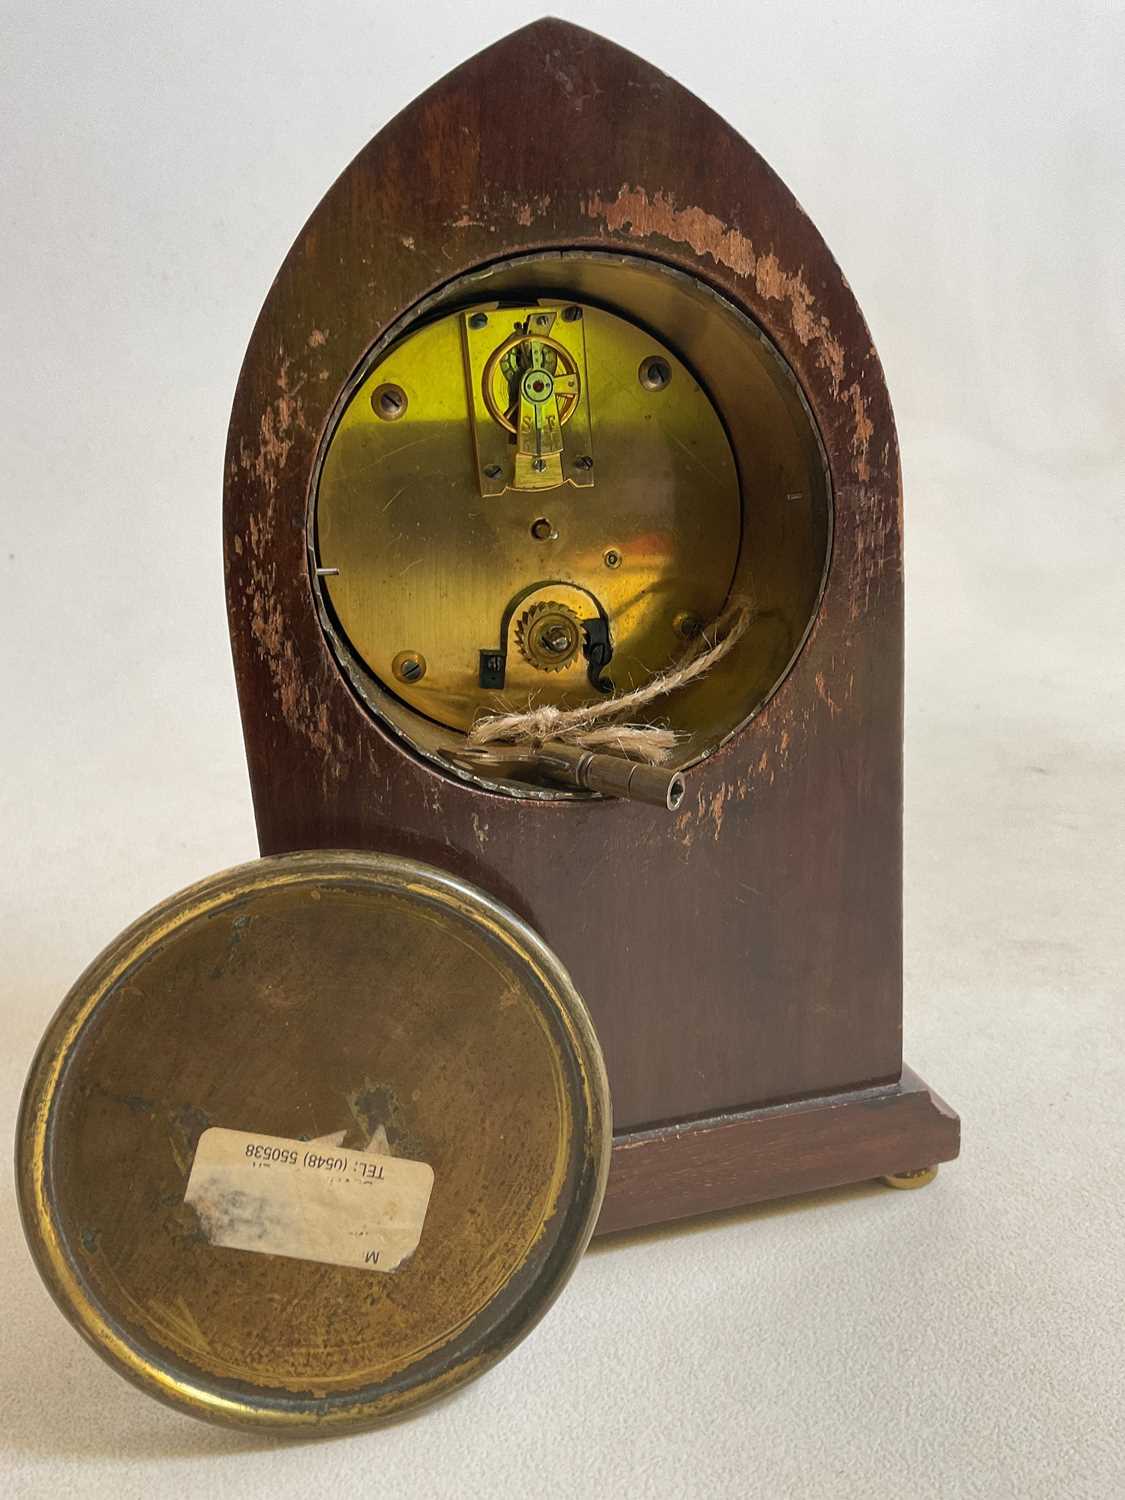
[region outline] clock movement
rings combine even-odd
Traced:
[[[629,52],[565,23],[544,20],[505,39],[450,74],[379,132],[328,192],[283,263],[254,330],[235,397],[226,466],[224,523],[230,628],[261,851],[372,849],[440,866],[504,902],[551,946],[587,1003],[606,1059],[616,1132],[600,1230],[620,1229],[871,1177],[918,1185],[958,1149],[958,1119],[902,1062],[902,495],[895,427],[879,361],[852,291],[808,217],[757,153],[703,103]]]

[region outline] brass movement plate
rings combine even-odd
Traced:
[[[684,649],[676,621],[688,616],[706,622],[721,613],[734,577],[743,532],[739,480],[731,447],[711,399],[683,362],[651,332],[597,305],[539,298],[506,304],[481,300],[414,328],[390,349],[353,392],[324,452],[315,505],[316,568],[340,630],[366,670],[416,712],[445,727],[466,731],[481,712],[539,703],[574,705],[600,700],[582,653],[569,652],[561,669],[538,665],[518,649],[517,633],[528,611],[547,603],[608,623],[614,652],[605,677],[619,693],[640,685]],[[482,651],[506,657],[502,686],[482,682]],[[425,672],[408,681],[393,668],[404,652],[424,658]],[[379,403],[387,388],[400,393],[389,413]]]
[[[831,555],[832,489],[816,422],[784,357],[745,313],[696,278],[650,258],[589,250],[544,251],[495,263],[455,278],[375,338],[338,397],[312,472],[306,530],[311,583],[326,643],[362,707],[448,775],[516,797],[583,798],[592,794],[532,785],[458,762],[465,729],[481,712],[585,704],[600,696],[583,649],[574,650],[567,618],[603,621],[614,651],[600,679],[618,695],[677,663],[696,626],[716,617],[735,597],[750,604],[750,624],[734,650],[704,678],[656,701],[643,717],[677,733],[672,767],[684,771],[735,736],[777,689],[799,655],[818,608]],[[560,623],[529,654],[520,649],[537,615],[547,607]],[[485,670],[502,664],[503,684]]]
[[[592,1232],[604,1189],[612,1130],[602,1057],[584,1007],[557,960],[521,921],[473,888],[419,864],[377,855],[311,853],[270,858],[217,876],[165,902],[114,941],[77,982],[52,1023],[29,1077],[18,1130],[19,1190],[25,1227],[38,1267],[63,1311],[100,1353],[143,1389],[198,1416],[231,1424],[315,1432],[372,1425],[451,1390],[489,1367],[528,1331],[561,1289]],[[428,1164],[434,1183],[417,1250],[390,1273],[214,1244],[185,1192],[202,1133],[212,1126],[295,1142],[322,1141]]]

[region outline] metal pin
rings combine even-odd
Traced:
[[[322,567],[318,566],[315,570],[316,577],[327,577],[339,575],[340,571],[339,567]]]

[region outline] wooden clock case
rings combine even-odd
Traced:
[[[838,265],[790,192],[748,144],[698,99],[627,51],[571,25],[547,19],[515,33],[455,70],[385,127],[346,170],[314,212],[277,274],[249,344],[233,407],[225,474],[225,554],[230,629],[260,846],[264,855],[300,849],[375,849],[422,859],[478,884],[526,919],[562,959],[591,1010],[609,1069],[616,1131],[610,1180],[599,1229],[606,1232],[934,1165],[958,1154],[958,1117],[902,1063],[903,518],[899,457],[890,401],[867,326]],[[833,491],[833,542],[821,602],[801,653],[769,701],[720,751],[687,772],[687,797],[676,816],[622,800],[541,800],[495,795],[445,773],[378,722],[354,694],[329,646],[316,608],[307,544],[310,489],[323,436],[344,388],[380,336],[409,310],[461,275],[506,258],[559,249],[637,254],[698,277],[759,325],[788,362],[819,431]]]

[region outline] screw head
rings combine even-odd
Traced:
[[[373,391],[370,398],[372,409],[376,416],[382,420],[393,421],[400,419],[406,412],[408,404],[406,393],[399,385],[387,382],[380,385]]]
[[[702,622],[699,616],[689,611],[680,611],[673,618],[673,628],[680,637],[687,640],[693,639],[698,636],[702,628]]]
[[[471,315],[468,320],[469,327],[474,330],[479,330],[485,328],[488,322],[488,318],[486,314],[479,312]]]
[[[592,469],[594,461],[591,456],[585,455],[577,457],[574,461],[574,467],[579,470],[586,471]]]
[[[540,517],[533,522],[530,528],[531,536],[538,541],[543,541],[557,538],[557,534],[550,520],[545,517]]]
[[[574,322],[580,320],[583,314],[580,306],[572,305],[565,308],[562,313],[562,319],[566,322]]]
[[[608,568],[613,569],[620,567],[622,560],[620,552],[614,548],[608,548],[603,555],[603,561]]]
[[[568,631],[562,625],[555,625],[540,634],[540,643],[544,649],[553,655],[564,655],[572,649],[572,640]]]
[[[667,360],[660,356],[648,356],[640,365],[638,375],[640,382],[645,389],[652,391],[662,390],[668,386],[672,377],[671,368]]]
[[[414,651],[401,651],[392,659],[392,672],[398,680],[407,684],[412,684],[419,681],[424,677],[427,665],[424,656]]]
[[[499,477],[501,473],[501,467],[497,464],[488,464],[483,470],[485,477],[489,479],[495,479]]]

